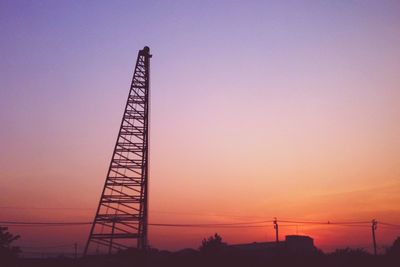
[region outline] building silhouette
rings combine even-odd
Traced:
[[[257,242],[241,244],[237,244],[229,245],[229,249],[230,248],[243,251],[250,251],[268,253],[273,254],[279,251],[284,251],[292,253],[301,254],[311,254],[315,252],[316,248],[314,244],[313,238],[308,236],[296,235],[286,235],[284,241],[276,242]]]

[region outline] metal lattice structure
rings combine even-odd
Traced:
[[[149,92],[150,50],[147,46],[139,51],[133,76],[128,98],[119,131],[115,147],[94,221],[92,225],[89,238],[85,248],[84,254],[99,253],[111,253],[130,248],[147,249],[148,200],[149,152]]]

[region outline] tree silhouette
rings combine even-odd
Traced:
[[[214,236],[211,236],[208,238],[203,239],[202,244],[199,249],[201,252],[206,253],[216,253],[221,251],[226,245],[226,243],[222,242],[222,237],[216,233],[215,232]]]
[[[16,246],[12,246],[12,243],[16,240],[20,238],[20,236],[18,235],[14,235],[9,232],[7,227],[1,227],[0,225],[0,259],[5,259],[16,258],[20,252],[20,248]]]
[[[345,248],[343,249],[335,249],[337,250],[330,255],[333,255],[339,257],[363,257],[371,255],[368,252],[361,248],[353,249],[349,248]]]
[[[391,256],[393,256],[400,257],[400,237],[397,237],[397,238],[394,242],[392,246],[387,250],[387,254]]]

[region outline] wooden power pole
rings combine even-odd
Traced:
[[[372,226],[371,224],[372,230],[373,245],[374,251],[374,255],[377,255],[377,249],[376,242],[375,231],[377,228],[377,222],[374,218],[372,221]]]

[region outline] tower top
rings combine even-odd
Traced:
[[[150,48],[147,46],[145,46],[141,51],[140,49],[140,53],[144,55],[147,55],[151,57],[152,55],[150,53]]]

